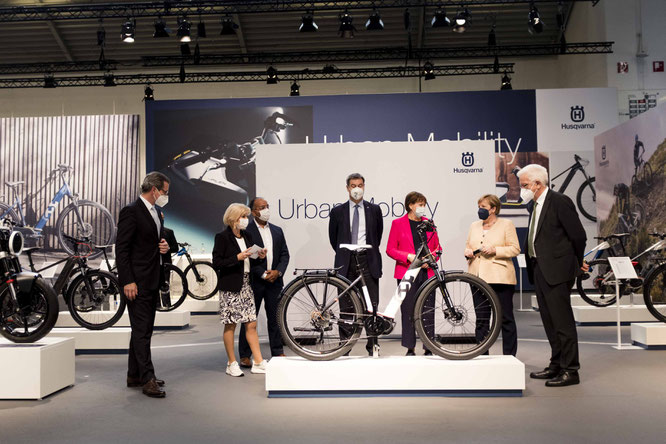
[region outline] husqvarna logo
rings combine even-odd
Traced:
[[[484,168],[470,168],[475,164],[474,153],[472,152],[463,152],[461,158],[461,163],[463,168],[454,167],[453,170],[454,173],[461,173],[465,174],[474,173],[482,173]]]
[[[473,166],[474,162],[474,153],[472,152],[463,152],[461,162],[462,160],[462,165],[466,167],[470,167]]]
[[[601,152],[602,160],[605,160],[606,158],[606,147],[604,144],[601,149]]]
[[[584,107],[579,105],[570,107],[570,120],[574,123],[561,123],[561,130],[571,130],[594,129],[595,127],[595,123],[582,123],[586,117]]]
[[[571,120],[576,123],[584,121],[585,117],[584,108],[583,106],[573,106],[572,108],[571,106],[570,116]]]

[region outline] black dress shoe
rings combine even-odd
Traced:
[[[580,380],[579,375],[577,371],[562,371],[560,374],[552,379],[549,380],[544,384],[548,387],[560,387],[579,384]]]
[[[432,351],[426,349],[425,351],[424,349],[424,356],[431,356],[433,355]]]
[[[406,356],[415,356],[415,354],[414,349],[408,349],[406,353]]]
[[[531,372],[530,374],[530,378],[535,379],[550,379],[554,378],[560,374],[560,369],[555,369],[548,367],[543,370],[544,371],[535,372]]]
[[[166,392],[158,385],[157,380],[153,378],[143,385],[142,392],[147,396],[155,398],[163,398],[166,396]]]
[[[134,388],[142,387],[143,385],[140,379],[139,378],[135,378],[127,377],[127,387]],[[162,387],[165,385],[165,381],[159,379],[155,379],[156,382],[158,386]]]

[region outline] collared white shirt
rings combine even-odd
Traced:
[[[240,238],[234,236],[240,248],[241,252],[245,251],[248,247],[245,242],[245,239],[241,236]],[[250,271],[250,260],[249,258],[245,258],[243,262],[244,262],[244,273],[249,273]]]
[[[535,256],[537,255],[536,248],[534,242],[539,226],[538,224],[539,222],[542,209],[545,202],[546,195],[550,188],[546,187],[545,189],[536,201],[536,205],[534,209],[535,212],[534,219],[535,226],[533,232],[532,244],[534,247]],[[529,234],[529,229],[528,232]]]
[[[158,238],[159,239],[161,238],[160,227],[161,224],[159,218],[157,211],[154,205],[153,205],[142,196],[140,196],[140,198],[146,206],[156,225]]]
[[[358,203],[359,207],[358,209],[359,213],[359,221],[358,240],[357,244],[361,245],[366,244],[366,228],[365,217],[364,200],[362,200]],[[350,232],[353,225],[353,220],[355,207],[356,203],[354,203],[350,198],[349,202],[350,210]],[[352,244],[355,239],[351,239]]]
[[[273,245],[272,236],[268,221],[263,227],[255,221],[256,224],[264,245],[267,250],[266,258],[267,264],[266,269],[271,271],[273,262]]]

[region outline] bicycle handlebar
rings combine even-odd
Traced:
[[[662,233],[654,232],[653,233],[649,233],[650,236],[657,237],[663,240],[664,239],[666,239],[666,233]]]

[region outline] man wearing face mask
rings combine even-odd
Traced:
[[[167,176],[158,172],[151,172],[145,178],[141,186],[141,194],[136,201],[122,209],[119,216],[116,246],[116,259],[119,280],[127,300],[131,329],[131,335],[128,360],[127,387],[142,387],[144,394],[150,397],[165,398],[164,381],[156,378],[150,350],[156,310],[159,296],[159,285],[163,280],[161,264],[168,260],[169,245],[164,238],[161,208],[167,204],[170,182]]]
[[[527,202],[530,213],[526,250],[528,278],[534,284],[541,317],[551,348],[550,364],[543,371],[531,372],[530,377],[536,379],[547,379],[546,386],[555,387],[572,385],[580,382],[578,371],[580,367],[576,327],[571,306],[570,295],[574,281],[583,266],[583,257],[586,240],[586,234],[581,223],[574,204],[569,197],[548,188],[548,174],[545,168],[534,163],[521,169],[518,175],[520,183],[522,200]]]
[[[329,226],[329,237],[330,243],[335,252],[335,267],[341,267],[340,273],[353,281],[359,274],[356,264],[352,259],[351,253],[348,249],[340,248],[341,244],[367,244],[372,247],[359,253],[359,259],[366,262],[369,272],[365,277],[371,302],[376,308],[379,298],[379,290],[378,283],[382,273],[382,265],[379,247],[383,231],[383,221],[380,206],[363,200],[365,181],[361,174],[353,173],[348,176],[346,180],[349,201],[335,207],[330,211]],[[371,356],[376,342],[376,338],[368,338],[366,349]],[[341,326],[340,331],[341,339],[347,339],[351,334]],[[347,302],[346,298],[340,300],[341,310],[352,311],[352,307],[342,307]]]
[[[281,336],[277,322],[277,308],[281,291],[283,287],[283,275],[286,271],[290,257],[284,234],[281,228],[268,222],[270,218],[270,209],[267,201],[261,197],[257,197],[250,202],[252,217],[246,230],[259,246],[267,249],[266,261],[254,264],[251,269],[251,286],[254,293],[255,308],[258,315],[263,300],[265,303],[265,307],[270,347],[272,356],[284,356]],[[251,350],[245,337],[243,323],[239,337],[239,345],[240,367],[251,368]]]

